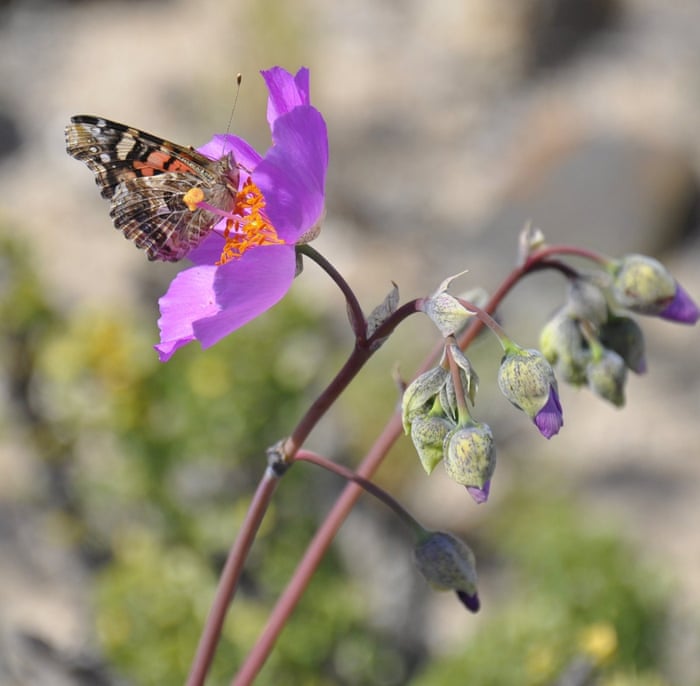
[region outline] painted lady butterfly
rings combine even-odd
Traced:
[[[205,203],[224,212],[232,211],[235,203],[239,177],[239,171],[231,154],[226,154],[217,160],[211,160],[190,147],[184,147],[122,124],[89,115],[78,115],[71,118],[71,124],[65,129],[67,153],[85,163],[94,173],[103,197],[111,200],[110,215],[116,228],[146,252],[149,260],[178,261],[198,245],[220,220],[220,216],[204,208],[189,209],[183,197],[193,188],[201,189]]]

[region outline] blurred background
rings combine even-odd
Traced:
[[[264,465],[264,448],[286,434],[352,346],[340,296],[311,266],[281,305],[209,351],[191,345],[162,366],[151,347],[157,340],[157,302],[178,267],[150,263],[114,230],[89,170],[66,155],[62,130],[74,113],[98,114],[195,147],[227,127],[237,71],[244,75],[232,128],[263,152],[269,144],[261,68],[310,66],[313,102],[327,118],[331,145],[326,224],[316,245],[352,283],[368,312],[396,280],[405,299],[427,294],[446,276],[469,268],[459,285],[493,290],[514,263],[518,232],[530,220],[554,243],[573,243],[613,255],[641,251],[663,260],[697,301],[700,297],[698,203],[700,160],[700,4],[695,0],[452,0],[387,2],[118,0],[3,0],[0,11],[0,684],[183,684],[223,561]],[[259,679],[260,684],[649,684],[700,684],[700,462],[700,358],[697,329],[644,320],[649,373],[629,379],[626,408],[614,409],[585,390],[561,389],[567,425],[548,443],[494,389],[500,348],[485,337],[472,351],[481,382],[475,415],[492,426],[500,459],[488,505],[477,506],[438,469],[426,478],[408,441],[400,439],[377,479],[430,528],[454,530],[477,554],[483,611],[469,616],[454,597],[428,590],[411,563],[411,541],[389,513],[365,496],[345,526]],[[256,544],[209,683],[226,684],[250,646],[314,530],[344,484],[303,464],[286,475]],[[397,400],[391,369],[410,374],[436,338],[429,324],[415,318],[390,340],[311,438],[311,447],[352,466],[384,425]],[[535,276],[521,286],[500,313],[507,330],[524,346],[536,346],[539,329],[564,298],[564,284],[554,276]]]

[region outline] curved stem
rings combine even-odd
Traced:
[[[221,575],[214,600],[203,630],[186,684],[188,686],[203,686],[213,658],[221,631],[230,603],[239,581],[243,565],[279,480],[272,470],[268,468],[259,483],[241,527],[239,535],[230,551]]]
[[[300,450],[295,457],[295,461],[304,461],[314,464],[334,473],[349,481],[356,483],[387,506],[414,532],[420,534],[425,534],[426,530],[406,509],[387,492],[374,483],[349,469],[318,454],[307,450]]]
[[[297,253],[305,255],[319,265],[332,279],[340,289],[346,300],[351,325],[357,341],[364,342],[366,335],[366,322],[365,317],[359,302],[354,292],[347,282],[329,261],[315,249],[307,243],[296,245]]]

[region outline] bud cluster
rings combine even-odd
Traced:
[[[625,401],[624,391],[628,370],[640,374],[646,371],[643,334],[638,324],[622,310],[645,315],[653,315],[681,323],[695,323],[699,315],[698,308],[660,262],[642,255],[629,255],[610,264],[607,275],[580,276],[570,281],[567,302],[558,310],[541,331],[540,346],[546,358],[554,365],[561,379],[575,386],[587,385],[595,394],[617,406],[622,406]]]

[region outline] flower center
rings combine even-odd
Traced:
[[[249,248],[264,246],[284,244],[284,240],[279,238],[276,231],[265,214],[265,200],[259,188],[253,183],[252,179],[248,177],[241,190],[237,193],[235,203],[231,212],[225,212],[204,202],[204,193],[198,188],[193,188],[188,191],[183,199],[192,212],[195,207],[212,212],[226,219],[226,227],[223,233],[225,242],[219,259],[215,264],[219,266],[240,258]]]
[[[235,205],[232,213],[234,217],[228,220],[224,235],[225,243],[217,265],[222,265],[232,260],[240,258],[248,248],[284,244],[284,240],[279,238],[276,231],[264,213],[265,201],[261,192],[249,176],[241,189],[237,194]]]

